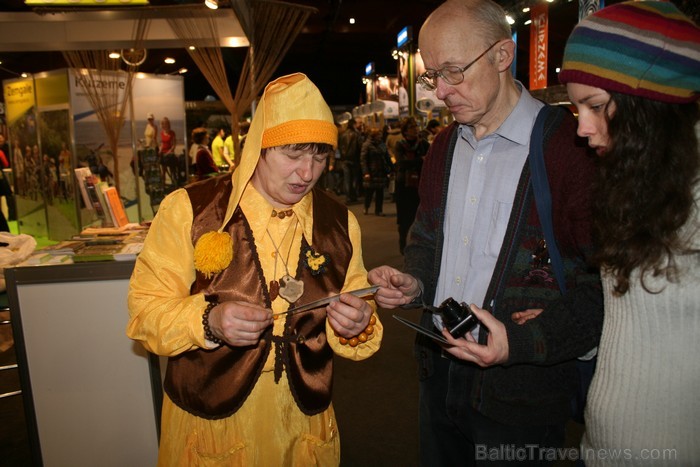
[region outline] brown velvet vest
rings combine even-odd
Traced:
[[[325,331],[326,312],[324,308],[287,317],[283,336],[272,336],[272,326],[266,330],[257,346],[235,347],[224,345],[212,350],[201,349],[190,351],[169,359],[164,385],[165,390],[172,401],[182,409],[206,419],[218,419],[230,416],[240,408],[255,385],[270,351],[272,341],[277,342],[275,360],[275,380],[278,381],[285,369],[293,396],[301,411],[309,415],[321,412],[329,406],[331,400],[333,353],[327,342]],[[313,203],[313,252],[328,254],[330,261],[322,273],[314,275],[307,265],[304,255],[308,244],[303,238],[296,278],[304,281],[304,293],[295,304],[304,304],[339,292],[343,285],[352,253],[348,232],[347,209],[319,190],[314,190]],[[239,206],[224,229],[233,238],[234,256],[229,268],[207,279],[199,271],[191,288],[191,294],[202,293],[219,301],[239,300],[271,308],[271,302],[250,227]],[[196,243],[200,236],[221,226],[232,189],[231,176],[222,176],[191,185],[187,189],[193,209],[192,242]]]

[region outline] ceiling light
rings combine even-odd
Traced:
[[[524,24],[524,25],[528,25],[531,24],[532,21],[529,19],[525,21]]]
[[[119,52],[110,52],[108,56],[111,59],[117,59],[121,58],[121,56]]]
[[[194,46],[189,46],[189,50],[193,51],[194,50],[197,48]]]
[[[530,11],[530,7],[524,7],[522,10],[523,13],[526,13]]]
[[[349,21],[350,24],[355,24],[355,18],[350,18]]]
[[[205,0],[205,4],[208,8],[213,9],[213,10],[218,9],[218,0]]]
[[[513,25],[515,22],[515,21],[512,16],[508,15],[506,15],[506,19],[509,25]]]
[[[180,68],[178,71],[179,74],[184,74],[188,72],[188,69],[183,67],[184,68]]]
[[[168,64],[173,64],[175,63],[175,59],[170,57],[166,57],[164,60],[165,63]]]
[[[20,77],[21,76],[23,78],[27,78],[29,75],[26,73],[21,73]]]

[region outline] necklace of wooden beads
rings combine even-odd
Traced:
[[[286,259],[282,257],[279,249],[268,229],[266,231],[275,250],[275,261],[273,277],[276,277],[277,263],[277,257],[281,260],[285,269],[285,274],[278,280],[271,280],[269,288],[270,298],[273,302],[278,295],[290,303],[296,302],[301,296],[304,290],[304,286],[303,282],[292,277],[289,272],[288,265],[290,255],[295,235],[299,223],[298,218],[294,224],[294,229],[287,254]],[[280,243],[280,247],[283,244],[291,225],[287,229]]]
[[[278,211],[274,209],[272,211],[271,217],[278,217],[279,219],[283,219],[286,217],[291,217],[293,214],[293,209],[290,209],[282,211]]]

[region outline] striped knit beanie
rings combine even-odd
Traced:
[[[574,29],[566,44],[562,68],[558,79],[564,84],[571,82],[584,84],[610,91],[633,95],[670,103],[686,103],[696,101],[700,96],[700,29],[670,2],[656,1],[629,1],[604,8],[582,20]]]

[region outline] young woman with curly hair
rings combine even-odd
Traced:
[[[654,464],[689,465],[700,460],[700,445],[696,438],[700,430],[700,360],[694,354],[700,329],[700,159],[698,151],[700,80],[700,29],[670,2],[641,1],[621,3],[602,9],[578,23],[567,43],[560,77],[579,113],[578,131],[599,154],[600,169],[595,187],[595,226],[598,244],[597,261],[601,268],[605,302],[605,316],[596,369],[588,397],[581,454],[587,465],[636,465],[643,459],[655,459]],[[599,454],[621,449],[624,456],[614,461]]]
[[[700,111],[697,104],[672,104],[614,92],[610,92],[608,102],[602,114],[607,121],[610,144],[599,161],[600,171],[595,186],[597,203],[594,208],[595,218],[594,225],[600,247],[596,256],[599,263],[609,269],[616,281],[614,291],[622,296],[630,289],[630,276],[634,270],[642,270],[641,285],[650,293],[660,292],[647,287],[644,276],[665,277],[668,281],[677,282],[679,272],[674,256],[699,252],[683,233],[682,227],[688,223],[696,208],[696,188],[700,163],[695,125]]]

